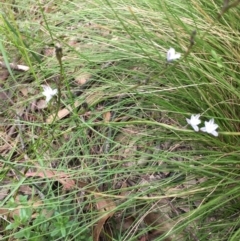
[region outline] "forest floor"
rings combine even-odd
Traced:
[[[85,1],[13,0],[1,1],[0,20],[0,158],[1,176],[0,195],[0,239],[8,241],[43,241],[47,240],[100,241],[110,240],[129,241],[148,241],[153,240],[181,241],[240,240],[239,160],[240,130],[239,112],[240,82],[239,1],[210,1],[194,0],[186,1],[156,0],[89,0]]]

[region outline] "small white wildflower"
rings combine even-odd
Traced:
[[[49,86],[45,85],[40,85],[42,86],[44,91],[42,93],[46,98],[46,103],[47,103],[51,100],[53,96],[57,94],[58,90],[57,89],[53,89]]]
[[[200,116],[200,114],[196,114],[198,115],[191,115],[191,119],[188,119],[186,118],[187,123],[192,126],[192,127],[196,132],[199,131],[199,127],[198,126],[201,122],[199,118]]]
[[[181,54],[179,53],[175,53],[175,49],[174,48],[170,48],[167,53],[167,61],[170,62],[181,57]]]
[[[212,134],[212,135],[217,137],[218,136],[218,132],[216,130],[218,127],[218,125],[214,123],[214,119],[213,118],[207,122],[206,120],[205,123],[205,127],[203,127],[202,126],[201,131],[206,132],[210,134]]]

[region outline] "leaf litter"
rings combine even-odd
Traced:
[[[151,137],[156,130],[152,127],[148,131],[146,126],[137,126],[130,125],[113,129],[107,125],[111,122],[118,124],[122,121],[131,120],[134,109],[134,104],[125,104],[123,112],[114,114],[114,107],[119,102],[119,98],[113,98],[122,93],[109,93],[107,88],[93,90],[101,84],[92,84],[91,79],[94,75],[87,73],[77,73],[74,79],[75,85],[84,86],[89,83],[93,86],[87,88],[70,104],[62,104],[57,114],[56,123],[62,121],[70,121],[75,109],[80,107],[81,111],[77,113],[79,119],[90,120],[94,123],[104,124],[105,135],[116,138],[109,145],[116,144],[113,159],[109,158],[109,163],[108,167],[123,168],[124,175],[116,173],[110,185],[106,182],[110,192],[109,195],[99,188],[91,178],[84,178],[81,182],[69,172],[76,167],[71,165],[68,171],[59,171],[60,162],[52,169],[53,161],[49,160],[47,166],[43,168],[39,166],[33,165],[29,169],[18,167],[24,177],[33,179],[40,183],[44,183],[44,179],[52,180],[62,184],[62,193],[76,189],[81,190],[85,199],[94,199],[96,214],[93,219],[95,220],[92,235],[94,241],[101,240],[101,235],[108,234],[115,235],[113,230],[117,227],[127,231],[130,236],[140,232],[142,227],[146,227],[146,233],[140,237],[140,240],[152,240],[165,234],[175,226],[178,221],[178,212],[188,212],[190,208],[185,197],[178,197],[178,193],[189,189],[206,181],[205,179],[197,180],[193,178],[180,184],[173,182],[172,186],[161,190],[167,197],[155,202],[155,209],[150,208],[146,214],[139,216],[137,199],[132,203],[133,208],[128,214],[126,210],[117,209],[121,204],[128,200],[136,194],[140,198],[142,207],[147,203],[150,198],[159,196],[159,189],[149,195],[148,191],[149,187],[155,188],[157,182],[171,179],[172,171],[170,160],[165,164],[160,155],[158,162],[152,162],[152,154],[159,152],[169,152],[169,159],[174,163],[184,161],[176,153],[183,151],[191,151],[191,146],[184,142],[164,141],[157,143],[155,139],[150,138],[148,143],[142,143],[141,139],[144,135]],[[10,74],[5,70],[0,74],[0,100],[7,101],[7,106],[12,110],[11,118],[16,120],[16,114],[21,119],[22,134],[16,121],[0,128],[0,152],[5,158],[12,153],[11,160],[14,166],[20,164],[23,156],[27,150],[25,149],[33,140],[41,137],[41,127],[33,130],[23,122],[28,121],[32,123],[52,124],[55,117],[48,109],[42,99],[35,101],[32,97],[38,93],[31,91],[35,85],[31,83],[33,87],[26,87],[27,83],[21,83],[20,91],[22,96],[14,95],[3,88]],[[91,146],[88,142],[90,155],[95,156],[101,156],[106,148],[102,148],[104,139],[99,142],[100,129],[92,127],[86,133],[88,139],[97,142]],[[111,33],[108,28],[99,24],[83,23],[102,36],[109,37]],[[14,211],[5,207],[0,209],[0,215],[8,216],[9,220],[15,215],[19,215],[18,211],[23,207],[19,204]],[[53,48],[44,47],[42,52],[46,61],[46,66],[51,67],[53,54]],[[62,129],[69,140],[74,139],[72,133],[78,126],[72,123],[65,129],[66,122],[63,122]],[[12,180],[8,180],[8,185],[1,187],[1,201],[8,197],[9,189]],[[78,41],[69,40],[70,45],[76,49],[91,48],[91,44],[79,44]],[[16,201],[20,193],[29,196],[33,188],[30,184],[24,191],[21,185],[16,192]],[[29,200],[28,205],[35,209],[44,204],[39,196],[37,200]],[[174,122],[173,119],[162,117],[157,114],[154,119],[168,124]],[[11,69],[27,71],[29,66],[10,64]],[[152,167],[145,173],[141,173],[130,168],[146,166]],[[182,234],[169,236],[164,240],[182,240]],[[47,82],[56,82],[56,73],[52,73]],[[158,130],[166,140],[169,134],[165,129]],[[121,100],[132,101],[132,94],[128,93]],[[104,67],[105,70],[114,66],[110,60]],[[197,208],[202,200],[196,200],[192,209]],[[92,111],[82,107],[83,100]],[[78,136],[79,149],[84,141]],[[46,12],[54,11],[55,7],[47,7]],[[142,108],[136,108],[141,119]],[[96,165],[96,160],[92,157],[91,165]],[[163,171],[157,172],[153,169],[157,167]],[[101,45],[101,51],[105,52],[105,47]],[[100,165],[96,169],[104,170],[104,168]],[[21,139],[24,139],[24,148],[21,144]],[[0,164],[3,169],[7,162]],[[58,144],[55,148],[60,148],[62,144]],[[90,164],[82,164],[82,168]],[[148,155],[141,156],[141,152]],[[17,174],[13,180],[18,179]],[[73,59],[74,55],[68,57]],[[4,63],[0,62],[4,68]],[[111,219],[115,221],[115,226]],[[190,228],[196,224],[191,224]],[[92,210],[87,208],[90,213]]]

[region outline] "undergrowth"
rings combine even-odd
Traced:
[[[240,240],[239,205],[239,96],[240,49],[239,40],[239,1],[202,1],[198,0],[182,1],[110,0],[66,1],[50,1],[17,0],[1,2],[0,37],[1,62],[0,79],[0,148],[1,170],[0,209],[1,219],[0,232],[1,240],[28,240],[32,241],[53,240],[159,240],[227,240],[231,241]],[[192,130],[185,120],[193,114],[200,114],[202,123],[213,118],[218,127],[218,136]],[[42,84],[58,90],[58,95],[54,96],[49,103],[44,102]],[[166,54],[171,47],[181,54],[181,58],[171,62],[166,62]],[[28,71],[16,71],[16,64],[30,67]]]

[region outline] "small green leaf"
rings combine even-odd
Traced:
[[[19,232],[15,233],[14,237],[20,239],[21,238],[25,238],[25,230],[20,230]]]
[[[66,228],[62,226],[61,229],[62,238],[63,237],[67,236],[66,235]]]
[[[25,195],[20,195],[19,198],[19,200],[21,204],[25,204],[28,203],[28,196],[27,195],[23,196]]]
[[[10,224],[6,226],[5,230],[10,230],[14,229],[18,227],[18,224],[14,222],[15,223],[10,223]]]
[[[51,234],[52,237],[56,236],[59,232],[59,230],[58,229],[54,229],[51,233]]]

